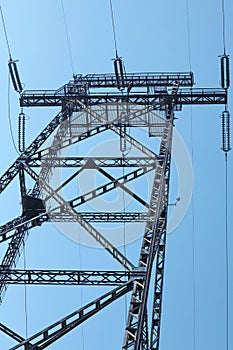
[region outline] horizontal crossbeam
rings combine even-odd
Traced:
[[[20,227],[24,230],[28,230],[36,226],[40,226],[45,222],[74,222],[74,217],[67,213],[50,213],[49,215],[45,213],[46,214],[41,214],[36,217],[30,219],[26,216],[20,216],[8,222],[0,227],[0,243],[5,241],[9,239],[18,232],[12,234],[12,231]],[[109,222],[113,223],[128,222],[144,222],[149,221],[153,222],[153,216],[149,217],[147,212],[110,212],[79,212],[79,214],[85,221],[90,222]]]
[[[89,74],[87,75],[75,75],[73,80],[63,86],[57,90],[44,90],[30,91],[26,90],[22,95],[21,100],[29,93],[33,93],[43,95],[43,94],[61,96],[65,96],[76,93],[83,94],[89,89],[100,88],[114,88],[117,86],[116,82],[116,78],[115,74]],[[124,75],[124,82],[126,87],[128,87],[128,90],[137,87],[144,88],[153,87],[164,87],[173,86],[174,82],[179,82],[179,86],[192,86],[194,82],[193,73],[189,72],[173,73],[170,72],[166,73],[156,73],[128,73]]]
[[[62,157],[64,158],[58,157],[54,157],[50,158],[48,157],[42,158],[37,154],[27,161],[27,165],[31,167],[43,167],[47,166],[52,167],[84,167],[87,169],[94,169],[100,167],[138,167],[151,166],[155,166],[156,158],[140,157],[118,157],[114,158],[104,157]]]
[[[95,271],[65,270],[5,270],[0,267],[0,274],[1,278],[4,278],[5,283],[10,284],[19,284],[42,285],[90,285],[99,286],[97,285],[114,286],[121,285],[124,283],[139,277],[144,278],[146,272],[142,271]]]
[[[113,302],[132,290],[132,281],[130,281],[121,286],[114,289],[97,299],[89,303],[83,307],[65,317],[46,328],[27,339],[21,342],[17,345],[11,348],[10,350],[15,350],[24,347],[24,349],[37,350],[44,349],[88,319]],[[33,344],[29,348],[29,342]]]
[[[169,73],[152,72],[147,73],[126,73],[124,76],[124,80],[125,86],[136,87],[162,86],[173,86],[174,82],[178,81],[180,86],[192,86],[194,82],[193,76],[193,72],[183,72],[175,73],[167,72]],[[68,92],[70,86],[81,86],[88,85],[88,88],[101,88],[99,87],[111,88],[116,87],[116,78],[115,74],[89,74],[84,76],[82,75],[75,75],[74,80],[65,86]]]
[[[63,106],[63,100],[67,99],[71,101],[77,101],[86,106],[97,105],[109,103],[127,103],[143,105],[152,105],[160,110],[166,105],[166,101],[171,96],[165,91],[158,91],[152,94],[146,93],[136,93],[128,95],[124,94],[97,94],[79,95],[75,94],[67,96],[57,95],[53,92],[39,91],[38,92],[34,91],[30,92],[28,91],[23,94],[20,101],[21,107],[44,106]],[[198,88],[196,89],[182,89],[178,91],[173,105],[179,105],[179,106],[196,104],[200,105],[207,104],[227,104],[227,94],[225,90],[221,89],[212,89]],[[134,125],[132,121],[129,125]]]

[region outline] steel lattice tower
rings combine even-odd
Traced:
[[[11,220],[0,227],[0,242],[10,242],[1,263],[0,286],[1,302],[9,284],[41,284],[100,285],[115,286],[110,291],[51,325],[26,339],[1,324],[0,329],[14,339],[18,343],[11,349],[44,349],[76,327],[125,294],[131,293],[125,335],[122,340],[123,349],[159,349],[159,343],[163,287],[170,170],[175,111],[181,111],[183,105],[198,104],[227,104],[227,93],[225,89],[213,89],[193,88],[193,73],[127,73],[120,82],[114,74],[75,75],[72,81],[55,91],[26,91],[21,94],[20,101],[21,107],[60,106],[61,110],[0,178],[0,191],[4,191],[14,178],[18,176],[22,202],[22,215]],[[20,270],[14,269],[30,229],[52,221],[63,222],[76,222],[118,262],[122,269],[117,271],[77,270]],[[139,264],[134,264],[97,229],[95,222],[109,223],[122,222],[132,223],[145,222],[145,228],[141,235],[141,250],[135,253]],[[96,157],[81,156],[77,154],[70,156],[63,156],[61,150],[89,139],[94,139],[98,134],[111,132],[119,138],[120,149],[124,153],[127,144],[136,149],[140,156],[108,157],[104,156]],[[120,188],[146,209],[142,211],[132,211],[110,212],[86,211],[82,209],[86,203],[116,189]],[[85,169],[92,169],[107,178],[107,183],[69,200],[64,199],[60,191]],[[127,187],[128,183],[144,176],[150,172],[154,173],[149,202]],[[143,141],[129,134],[129,128],[144,127],[150,137],[158,137],[160,142],[159,151],[147,148]],[[50,178],[57,168],[70,168],[69,176],[55,189],[51,184]],[[108,168],[125,168],[123,176],[115,177],[108,172]],[[33,180],[34,186],[29,195],[25,179],[28,175]],[[149,304],[148,299],[149,290],[153,290],[153,305]],[[148,320],[148,308],[152,308],[152,319]],[[151,278],[154,265],[156,274],[154,283]],[[44,145],[48,139],[52,140],[50,146]]]

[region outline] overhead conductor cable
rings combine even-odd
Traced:
[[[117,42],[116,37],[116,30],[114,16],[112,1],[113,0],[109,0],[110,2],[111,20],[112,24],[113,36],[114,43],[116,56],[113,60],[115,76],[116,78],[116,84],[118,89],[120,90],[124,90],[125,87],[124,78],[123,59],[118,56]]]
[[[225,27],[225,2],[226,1],[222,0],[222,23],[223,45],[223,54],[220,58],[220,67],[221,83],[221,87],[227,92],[230,86],[230,66],[229,57],[226,53],[226,48]],[[225,153],[226,154],[231,149],[230,144],[230,114],[228,110],[227,104],[226,102],[225,109],[222,113],[222,148],[221,148]]]
[[[222,149],[225,154],[225,252],[226,286],[226,292],[225,296],[226,300],[226,350],[230,349],[229,348],[229,263],[228,230],[228,156],[227,158],[228,153],[231,149],[230,144],[230,115],[226,102],[225,109],[222,113]],[[226,53],[226,39],[225,30],[226,26],[225,21],[225,2],[226,1],[222,0],[222,26],[223,48],[223,54],[220,59],[221,81],[221,86],[227,93],[230,85],[230,70],[229,57]]]
[[[17,67],[16,62],[18,62],[12,59],[12,57],[9,42],[8,38],[7,33],[5,22],[3,14],[2,8],[0,5],[0,9],[3,27],[7,45],[9,57],[8,65],[11,78],[14,89],[19,93],[21,93],[23,90],[22,84],[20,78]]]

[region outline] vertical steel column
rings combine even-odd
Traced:
[[[156,169],[149,210],[148,214],[154,216],[154,223],[147,222],[140,254],[139,267],[146,269],[146,277],[140,284],[134,283],[133,291],[130,304],[123,349],[131,349],[138,350],[143,349],[143,327],[147,304],[148,297],[150,286],[151,275],[153,266],[154,257],[159,248],[159,244],[167,222],[167,201],[169,176],[171,146],[172,142],[173,120],[174,116],[172,110],[169,110],[168,119],[165,125],[161,142],[159,156],[163,159]]]

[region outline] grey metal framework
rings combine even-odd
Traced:
[[[18,342],[12,349],[44,349],[62,337],[108,305],[127,293],[131,295],[122,349],[150,349],[159,350],[163,289],[168,203],[172,140],[175,117],[173,112],[182,110],[183,105],[196,104],[227,104],[227,91],[223,89],[193,89],[194,79],[192,72],[179,73],[128,73],[123,76],[125,89],[117,90],[116,76],[112,74],[99,74],[75,75],[74,79],[57,90],[24,91],[20,97],[20,107],[60,106],[61,110],[0,178],[0,192],[4,191],[10,184],[14,178],[18,176],[22,202],[22,214],[6,223],[0,227],[0,242],[9,242],[0,266],[0,303],[9,285],[17,284],[117,286],[104,295],[57,321],[53,324],[26,339],[4,325],[0,323],[0,330]],[[89,271],[71,270],[19,270],[15,268],[23,246],[31,229],[52,221],[57,222],[75,221],[111,255],[121,265],[122,270]],[[144,222],[145,228],[141,235],[142,243],[136,266],[119,250],[94,226],[95,222],[113,223],[118,222]],[[61,150],[105,132],[112,132],[119,138],[122,156],[114,157],[62,156]],[[115,189],[119,188],[142,206],[144,210],[118,212],[84,211],[82,205]],[[59,192],[86,169],[93,169],[107,179],[105,184],[66,201]],[[130,190],[126,185],[148,173],[153,173],[153,183],[149,202]],[[159,137],[160,145],[158,153],[150,149],[129,133],[129,128],[142,127],[147,129],[149,137]],[[55,169],[68,168],[72,173],[56,188],[52,187],[49,180]],[[136,149],[140,156],[125,156],[126,143]],[[124,168],[125,174],[115,177],[108,172],[109,168]],[[35,183],[29,194],[26,182],[26,177],[30,177]],[[148,294],[153,289],[153,306],[148,301]],[[52,145],[43,148],[44,143],[52,137]],[[152,319],[148,320],[148,308],[152,308]],[[47,204],[51,199],[57,204],[51,208]],[[155,270],[155,279],[151,277]]]

